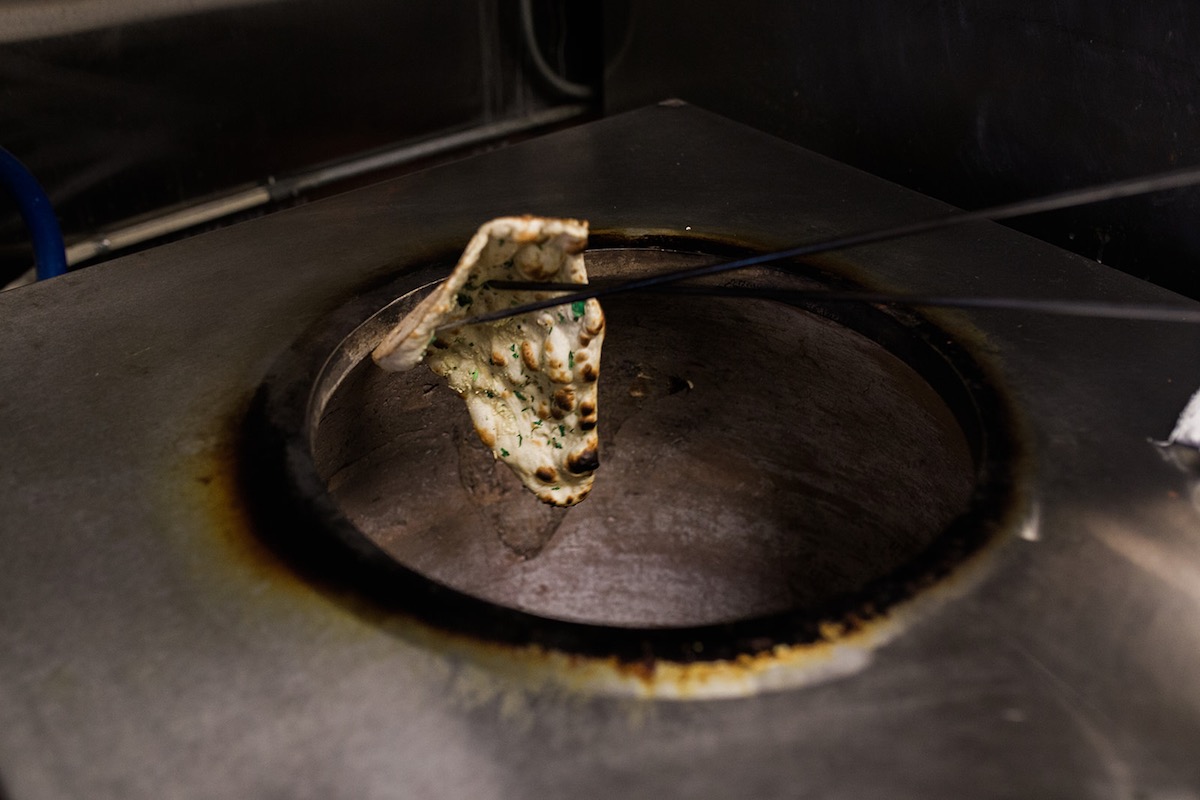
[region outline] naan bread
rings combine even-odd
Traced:
[[[409,370],[425,359],[433,371],[446,377],[451,388],[465,399],[478,436],[544,502],[565,507],[580,502],[590,490],[598,466],[597,387],[605,323],[600,304],[594,299],[490,323],[464,326],[435,337],[434,330],[448,322],[552,296],[541,293],[483,289],[488,280],[527,280],[585,284],[587,279],[582,252],[587,245],[587,222],[527,217],[502,217],[483,225],[469,243],[454,272],[387,335],[373,352],[374,361],[386,370]]]

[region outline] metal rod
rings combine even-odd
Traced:
[[[412,144],[387,148],[346,160],[318,166],[291,178],[285,177],[270,181],[268,186],[274,199],[280,199],[364,174],[401,165],[466,147],[480,145],[539,128],[562,123],[581,116],[589,110],[586,105],[573,104],[554,107],[514,119],[497,121]]]
[[[965,297],[907,294],[885,292],[789,289],[765,287],[671,284],[648,287],[644,291],[676,294],[763,299],[796,304],[859,303],[913,307],[939,307],[973,309],[1028,311],[1053,315],[1195,324],[1200,322],[1200,307],[1189,308],[1183,306],[1069,299],[980,296]],[[526,281],[488,281],[484,287],[501,290],[560,292],[572,292],[579,284],[545,283]],[[621,284],[598,282],[588,286],[616,286]],[[474,320],[450,324],[445,327],[458,327]]]
[[[337,182],[464,148],[483,144],[540,128],[569,121],[586,113],[587,106],[573,104],[555,107],[520,118],[499,121],[414,143],[389,147],[334,162],[314,166],[292,176],[268,177],[261,183],[200,201],[188,203],[145,216],[116,223],[114,227],[66,247],[66,262],[72,267],[91,259],[288,198]],[[0,291],[31,283],[33,275],[23,276],[0,288]]]
[[[561,297],[542,300],[483,314],[443,326],[438,330],[494,321],[559,305],[626,292],[637,291],[695,278],[705,277],[785,259],[807,256],[887,241],[979,221],[995,221],[1200,184],[1200,166],[1187,168],[1019,201],[972,211],[956,211],[919,221],[843,235],[764,254],[639,278],[618,284],[592,285]]]

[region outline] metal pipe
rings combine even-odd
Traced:
[[[589,109],[585,105],[573,104],[555,107],[520,118],[496,122],[409,145],[381,150],[348,160],[317,167],[294,177],[274,181],[267,186],[273,199],[284,199],[337,181],[419,160],[428,157],[562,122],[581,116]]]
[[[54,210],[42,187],[21,161],[4,148],[0,148],[0,188],[6,188],[16,203],[28,229],[33,246],[36,264],[35,271],[37,279],[44,279],[64,274],[66,269],[63,240]]]
[[[531,0],[521,0],[520,7],[522,26],[522,35],[533,64],[538,74],[551,86],[563,96],[578,99],[589,99],[594,94],[593,89],[589,86],[571,81],[558,74],[545,60],[538,43],[534,26]]]
[[[316,166],[291,176],[277,179],[273,175],[256,185],[148,217],[128,220],[66,248],[66,263],[72,267],[94,258],[274,202],[290,198],[336,182],[460,149],[493,141],[539,128],[569,121],[583,115],[588,109],[586,105],[573,104],[554,107],[519,118],[500,121],[410,144],[390,147],[343,160]],[[3,288],[10,289],[32,282],[30,274],[26,273]]]

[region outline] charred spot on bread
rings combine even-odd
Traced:
[[[556,406],[560,409],[568,412],[574,409],[576,396],[574,389],[568,386],[560,389],[555,392],[553,399]]]
[[[534,475],[540,480],[545,483],[551,483],[557,480],[558,476],[557,471],[552,467],[544,465],[536,469]]]
[[[496,444],[496,438],[493,432],[488,428],[476,425],[475,429],[477,434],[482,442],[490,448],[494,448]]]
[[[585,381],[594,382],[598,380],[599,375],[599,371],[593,363],[587,363],[582,367],[580,372],[581,376]]]
[[[577,475],[595,471],[599,466],[599,456],[597,444],[593,441],[589,441],[582,450],[569,455],[567,459],[567,467],[569,471]]]
[[[520,353],[523,363],[531,370],[538,370],[540,366],[535,355],[532,343],[527,340],[521,343],[520,348]]]

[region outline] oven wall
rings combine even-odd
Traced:
[[[555,107],[596,101],[563,95],[534,71],[517,3],[510,0],[441,0],[434,2],[291,0],[0,0],[0,144],[18,156],[45,186],[69,242],[123,220],[380,147],[525,117]],[[590,65],[599,64],[599,27],[577,24],[595,7],[554,0],[532,2],[536,34],[550,68],[577,82],[591,82]],[[26,232],[13,203],[0,191],[0,277],[9,277],[32,264]],[[567,33],[587,28],[596,45],[566,39]]]
[[[810,0],[800,3],[747,0],[728,4],[707,0],[629,1],[606,5],[606,111],[617,112],[668,97],[679,97],[957,205],[972,207],[1200,162],[1200,4],[1155,0],[1143,3],[1024,0],[1002,3],[964,2],[872,3],[861,0]],[[1084,255],[1200,298],[1200,191],[1185,191],[1031,218],[1013,225]]]
[[[541,50],[553,69],[599,91],[582,104],[611,114],[675,95],[956,205],[972,207],[1200,161],[1200,7],[1179,0],[1126,4],[1057,0],[1051,2],[882,4],[840,0],[714,2],[710,0],[531,0]],[[48,189],[69,240],[102,231],[115,222],[393,143],[419,140],[582,101],[555,90],[534,69],[522,32],[518,0],[446,0],[442,2],[267,0],[0,0],[0,143],[24,160]],[[1200,297],[1200,192],[1184,191],[1018,221],[1022,230],[1194,297]],[[14,207],[0,195],[0,279],[14,276],[31,263],[26,234]]]

